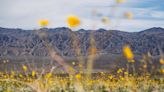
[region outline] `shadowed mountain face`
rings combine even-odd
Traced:
[[[113,30],[106,30],[102,29],[96,30],[93,32],[96,42],[96,46],[98,50],[97,54],[105,53],[120,54],[118,55],[122,54],[122,46],[126,44],[129,44],[135,54],[141,55],[144,53],[150,52],[151,54],[155,56],[160,54],[160,50],[164,52],[164,29],[162,28],[152,28],[139,32],[125,32]],[[25,56],[23,55],[30,56],[48,56],[48,53],[45,47],[45,45],[38,35],[36,30],[30,30],[14,29],[0,28],[0,56]],[[37,31],[46,31],[48,37],[44,38],[48,41],[48,44],[51,44],[54,50],[58,52],[61,56],[75,56],[75,52],[73,47],[72,45],[73,43],[71,34],[71,30],[63,27],[64,28],[48,29],[41,29]],[[76,35],[78,39],[77,39],[82,50],[83,55],[87,55],[88,54],[88,50],[90,46],[90,37],[91,31],[89,30],[84,30],[82,29],[73,33],[77,34]]]

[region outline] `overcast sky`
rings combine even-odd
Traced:
[[[125,31],[140,31],[148,28],[155,27],[164,27],[164,0],[126,0],[126,2],[122,4],[116,4],[114,0],[0,0],[0,27],[13,28],[32,29],[39,28],[37,21],[41,19],[48,19],[50,22],[49,28],[61,27],[65,27],[67,26],[66,21],[67,16],[72,15],[80,16],[79,17],[82,22],[81,26],[78,28],[89,29],[93,29],[93,25],[97,25],[94,27],[97,29],[101,28],[110,29],[115,29]],[[109,17],[110,21],[111,21],[109,25],[105,25],[100,21],[103,16],[105,16]],[[123,15],[126,12],[131,12],[134,14],[134,18],[131,20],[126,19]],[[98,13],[96,18],[93,18],[92,14],[91,14],[95,9]]]

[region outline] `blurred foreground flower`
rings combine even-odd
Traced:
[[[118,74],[123,72],[122,69],[118,69],[117,72]]]
[[[144,68],[146,69],[147,68],[147,64],[144,64],[143,67]]]
[[[52,77],[52,73],[48,73],[45,75],[45,79],[46,77],[47,79],[51,77]]]
[[[163,65],[164,63],[164,61],[161,57],[160,62],[160,64]]]
[[[47,26],[49,23],[49,21],[47,20],[40,20],[39,23],[40,26],[43,27]]]
[[[108,77],[111,81],[113,79],[113,75],[109,75]]]
[[[164,69],[161,69],[161,73],[164,74]]]
[[[108,17],[104,17],[103,16],[102,21],[104,24],[109,24],[110,22],[109,18]]]
[[[23,65],[22,68],[24,71],[28,71],[26,70],[28,69],[26,65]]]
[[[123,3],[127,0],[117,0],[116,1],[119,5],[119,3]]]
[[[68,26],[71,27],[76,27],[80,25],[80,19],[76,16],[69,16],[67,19]]]
[[[125,76],[126,75],[130,74],[128,72],[124,72]]]
[[[36,72],[33,70],[31,74],[33,78],[34,77],[36,76]]]
[[[129,12],[127,12],[123,15],[128,19],[132,19],[133,17],[133,13]]]
[[[21,74],[17,75],[21,78],[23,78],[23,75]]]
[[[81,79],[81,74],[76,74],[76,76],[74,76],[78,79]]]
[[[132,51],[128,45],[125,45],[123,48],[123,52],[124,56],[128,59],[129,62],[134,62],[133,58],[134,58],[133,52]]]

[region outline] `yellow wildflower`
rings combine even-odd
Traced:
[[[81,74],[76,74],[76,76],[74,76],[78,79],[81,79]]]
[[[49,21],[47,20],[40,20],[39,23],[40,26],[43,27],[47,26],[49,23]]]
[[[133,14],[131,12],[127,12],[123,15],[128,19],[132,19],[133,18]]]
[[[76,16],[69,16],[67,19],[68,26],[71,27],[76,27],[80,25],[80,21],[78,17]]]
[[[104,72],[100,72],[101,76],[102,75],[106,74]]]
[[[28,69],[26,65],[23,65],[22,68],[24,71],[28,71],[26,70]]]
[[[13,71],[11,71],[10,79],[11,77],[12,79],[15,75],[15,72]]]
[[[132,51],[128,45],[125,45],[123,48],[123,53],[128,60],[131,61],[132,60],[133,61],[134,56]]]
[[[73,67],[69,67],[68,70],[68,72],[72,73],[76,72],[75,71]]]
[[[136,61],[132,59],[133,60],[128,60],[129,63],[134,63]]]
[[[32,77],[35,77],[36,76],[36,72],[33,70],[31,73]]]
[[[123,3],[127,0],[116,0],[117,3]]]
[[[121,76],[119,76],[121,81],[125,80],[125,78]]]
[[[11,75],[15,75],[15,72],[13,71],[11,71]]]
[[[163,65],[164,65],[164,59],[161,58],[160,60],[160,64]]]
[[[124,72],[125,76],[126,75],[130,74],[128,72]]]
[[[164,74],[164,69],[161,69],[161,73]]]
[[[114,76],[110,75],[107,77],[111,80],[114,78],[112,77]]]
[[[18,75],[20,76],[18,77],[23,78],[23,75],[21,74]]]
[[[47,78],[50,78],[52,75],[52,73],[48,73],[44,76]]]
[[[123,72],[122,69],[118,69],[117,72],[118,74]]]

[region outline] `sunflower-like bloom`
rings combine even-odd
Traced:
[[[45,76],[45,78],[49,78],[52,77],[52,73],[47,73]]]
[[[127,45],[126,44],[123,48],[123,53],[124,55],[128,60],[129,61],[135,62],[133,60],[134,56],[132,51],[130,47]]]
[[[164,59],[161,58],[159,61],[161,65],[164,65]]]
[[[128,19],[132,19],[133,17],[133,13],[129,12],[127,12],[123,15]]]
[[[71,27],[76,27],[80,25],[80,19],[76,16],[69,16],[67,19],[68,26]]]
[[[38,22],[41,27],[44,27],[48,25],[49,23],[49,21],[47,20],[41,20]]]

